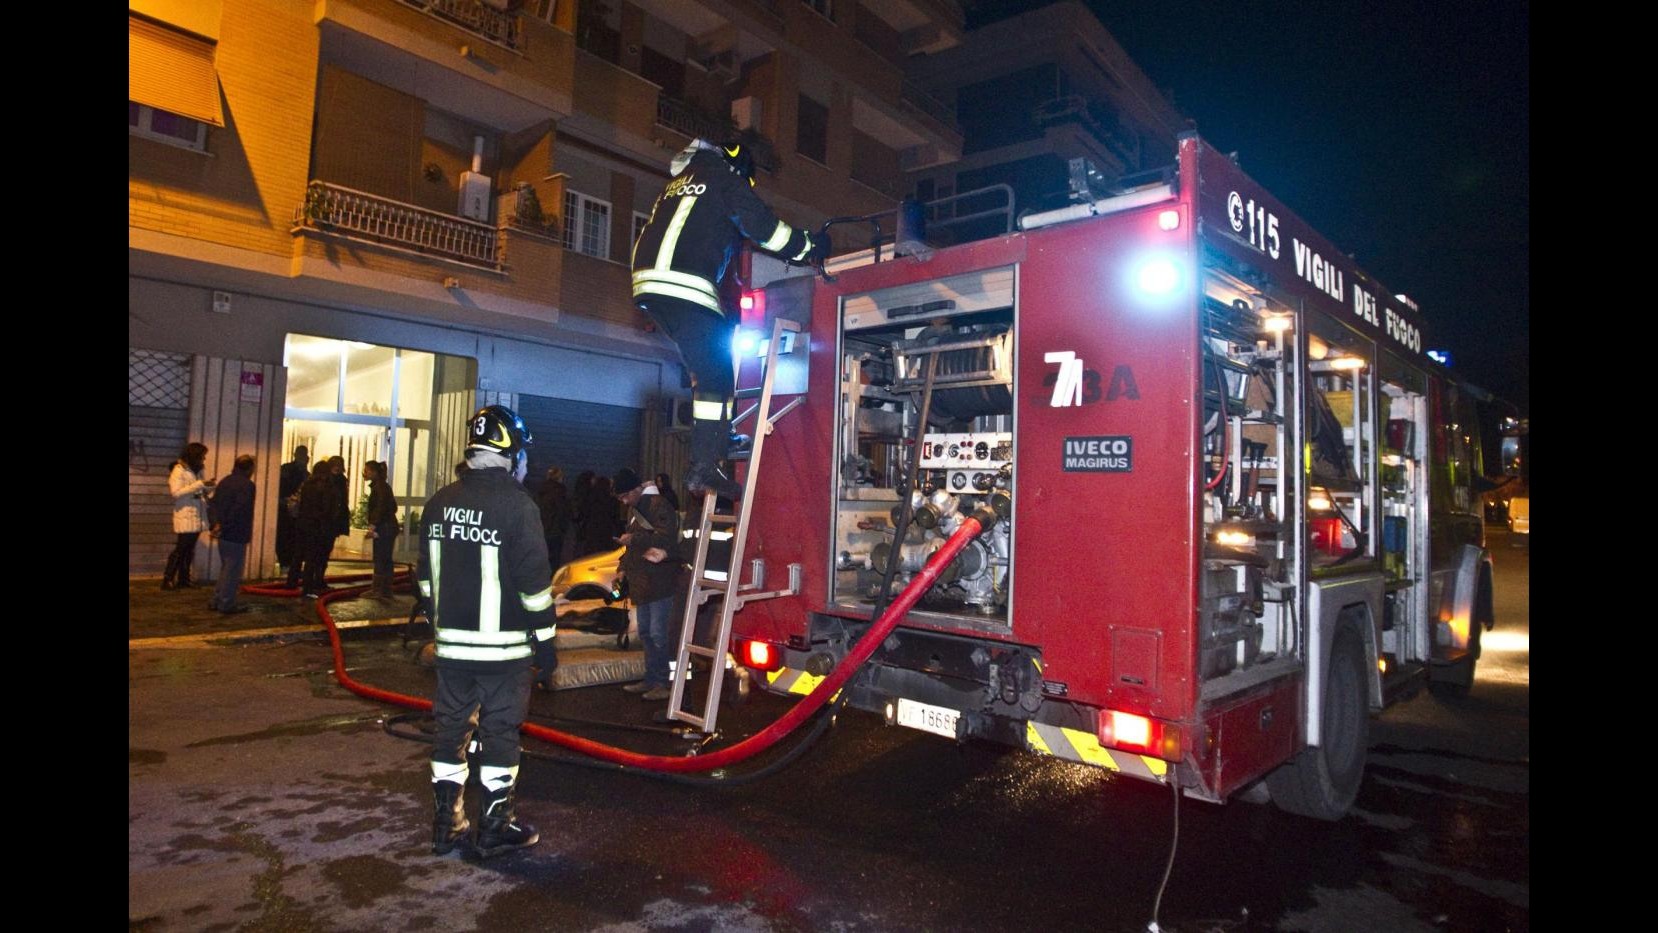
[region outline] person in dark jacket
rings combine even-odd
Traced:
[[[578,557],[613,550],[618,546],[616,539],[623,529],[620,504],[613,492],[612,478],[600,476],[596,478],[585,501],[581,526]]]
[[[642,484],[636,472],[625,468],[617,472],[613,483],[623,506],[628,509],[628,523],[618,542],[626,547],[620,567],[636,610],[638,632],[645,656],[644,680],[624,687],[627,692],[640,694],[647,702],[669,698],[669,661],[673,650],[669,633],[674,598],[683,588],[680,584],[681,563],[671,558],[679,539],[679,517],[654,483]]]
[[[828,255],[829,240],[784,224],[754,191],[754,160],[750,145],[741,140],[725,146],[698,137],[670,161],[671,178],[655,205],[635,244],[632,259],[633,300],[677,346],[693,388],[693,425],[686,485],[694,496],[709,490],[737,501],[743,489],[719,468],[730,443],[730,405],[734,390],[731,340],[738,322],[738,310],[731,306],[727,281],[734,255],[746,239],[761,250],[793,262],[816,263]]]
[[[298,533],[302,591],[306,597],[316,598],[326,591],[324,575],[334,539],[336,488],[329,461],[320,461],[313,468],[311,475],[301,487],[296,527]]]
[[[571,522],[571,505],[562,479],[563,471],[556,466],[548,470],[537,496],[537,502],[550,561],[555,568],[561,566],[565,534]]]
[[[373,581],[368,596],[381,601],[393,599],[393,553],[397,537],[401,530],[393,491],[387,480],[385,462],[369,460],[363,469],[370,486],[366,508],[366,520],[368,524],[368,536],[372,542],[373,564]]]
[[[477,411],[469,423],[468,472],[429,498],[422,513],[416,579],[436,637],[436,687],[432,710],[436,723],[430,762],[434,796],[433,854],[447,855],[470,829],[461,800],[471,772],[469,754],[476,758],[483,792],[479,829],[470,846],[483,858],[535,844],[540,837],[535,827],[514,817],[514,789],[520,761],[519,731],[528,707],[533,665],[545,687],[557,665],[551,571],[537,507],[522,486],[532,436],[513,410],[494,404]]]
[[[309,470],[309,452],[307,446],[299,445],[293,450],[293,460],[281,465],[279,475],[278,500],[275,549],[278,561],[289,575],[287,583],[291,586],[298,585],[297,562],[298,545],[294,519],[286,506],[288,499],[296,493],[306,478]]]
[[[211,536],[217,539],[221,561],[220,575],[212,598],[208,601],[208,608],[227,614],[247,612],[249,607],[238,603],[237,597],[242,577],[246,552],[252,536],[256,485],[251,479],[256,461],[252,455],[244,454],[236,457],[231,475],[219,483],[210,504]]]
[[[328,459],[334,494],[334,502],[330,527],[334,537],[350,534],[351,515],[349,478],[346,472],[343,456],[336,455]]]

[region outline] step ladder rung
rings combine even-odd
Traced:
[[[734,392],[734,397],[738,399],[757,398],[761,396],[764,390],[764,386],[738,389]]]
[[[734,514],[722,513],[716,513],[709,516],[709,520],[710,524],[735,524],[738,520],[738,516]]]
[[[685,649],[690,653],[709,658],[714,658],[716,653],[714,649],[699,645],[690,645]]]

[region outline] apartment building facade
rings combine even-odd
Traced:
[[[314,458],[343,455],[355,488],[365,459],[386,460],[406,528],[462,455],[458,426],[475,405],[498,400],[523,412],[536,436],[532,480],[551,467],[608,472],[625,465],[677,472],[684,455],[672,432],[675,399],[687,395],[675,350],[629,303],[630,245],[667,177],[667,161],[694,136],[748,129],[764,138],[760,192],[789,223],[815,228],[825,217],[892,209],[909,172],[959,158],[961,139],[952,114],[907,79],[918,59],[960,42],[963,16],[954,0],[867,3],[794,0],[528,0],[200,0],[131,0],[129,14],[129,573],[158,573],[171,539],[165,475],[186,440],[209,445],[208,474],[224,476],[237,453],[257,455],[260,493],[249,573],[272,574],[278,466],[302,443]],[[214,567],[205,543],[197,566]]]
[[[1090,9],[1075,0],[1065,0],[987,22],[973,21],[962,43],[917,61],[912,80],[956,112],[963,137],[962,159],[917,170],[910,177],[910,192],[922,202],[934,202],[928,228],[935,245],[992,235],[1011,227],[1018,215],[1066,206],[1072,194],[1071,161],[1079,158],[1096,197],[1102,197],[1124,177],[1173,165],[1176,135],[1186,126],[1184,117],[1120,46]]]

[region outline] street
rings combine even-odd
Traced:
[[[691,786],[531,756],[573,757],[562,750],[527,741],[518,814],[541,828],[538,847],[485,862],[429,855],[430,800],[425,745],[388,734],[381,721],[406,711],[361,699],[335,684],[328,644],[314,640],[144,649],[129,651],[129,927],[136,930],[1025,930],[1139,930],[1156,916],[1163,930],[1529,930],[1529,551],[1493,527],[1497,615],[1470,696],[1453,702],[1422,693],[1373,720],[1367,776],[1353,813],[1333,825],[1290,816],[1270,806],[1235,800],[1224,806],[1175,799],[1165,788],[996,746],[954,743],[849,711],[802,758],[767,778],[739,787]],[[652,728],[649,705],[611,685],[534,696],[531,720],[622,747],[659,754],[681,752],[685,740]],[[427,696],[432,678],[397,637],[381,633],[350,638],[344,655],[352,677],[386,689]],[[720,714],[727,740],[753,733],[787,710],[786,701],[758,695]],[[1160,905],[1156,903],[1178,815],[1178,851]],[[414,720],[392,728],[419,735]]]

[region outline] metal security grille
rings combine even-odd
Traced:
[[[187,410],[190,396],[190,356],[179,354],[129,348],[129,406]]]

